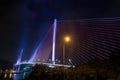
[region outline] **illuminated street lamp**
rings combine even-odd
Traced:
[[[63,65],[65,65],[65,43],[66,43],[70,42],[70,38],[71,37],[68,36],[64,37],[63,48]]]
[[[70,42],[70,38],[71,37],[67,36],[63,39],[65,39],[65,42]]]

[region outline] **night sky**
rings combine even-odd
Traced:
[[[43,38],[51,26],[53,22],[54,18],[56,18],[59,20],[70,20],[79,19],[94,18],[113,17],[120,17],[120,1],[118,0],[1,0],[0,3],[0,60],[4,60],[13,62],[14,63],[15,63],[17,59],[21,49],[22,47],[24,50],[24,58],[27,59],[30,57],[32,49],[33,49],[37,42],[40,42]]]

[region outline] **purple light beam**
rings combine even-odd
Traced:
[[[54,26],[53,35],[53,42],[52,55],[52,61],[54,65],[55,63],[55,49],[56,37],[56,33],[57,25],[57,21],[58,20],[54,19],[54,24],[53,28]]]
[[[21,62],[22,57],[23,53],[23,49],[21,49],[21,51],[16,64],[20,64]]]

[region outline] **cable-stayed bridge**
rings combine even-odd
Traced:
[[[35,64],[33,63],[58,64],[63,64],[63,61],[65,61],[64,65],[77,65],[86,63],[92,60],[107,60],[113,54],[118,54],[114,52],[120,51],[120,18],[98,18],[96,19],[90,19],[72,20],[61,20],[55,21],[51,28],[50,28],[48,32],[42,41],[38,45],[34,51],[34,52],[28,63]],[[69,43],[65,43],[64,41],[64,37],[66,36],[70,36],[70,40],[71,39]],[[21,64],[23,63],[20,61],[17,62],[21,62],[17,64]],[[63,46],[65,46],[64,48],[63,50]],[[64,51],[64,55],[63,53]],[[20,58],[22,57],[18,57]],[[22,59],[18,59],[20,60]]]

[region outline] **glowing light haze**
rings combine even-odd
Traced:
[[[55,49],[56,35],[56,27],[57,21],[55,18],[53,26],[51,27],[46,35],[40,43],[39,45],[37,42],[37,44],[34,51],[33,52],[31,58],[30,57],[29,62],[33,62],[37,60],[41,62],[47,62],[48,59],[51,53],[52,53],[52,61],[55,65]]]
[[[34,59],[38,51],[39,45],[30,59],[29,62],[32,62]]]
[[[23,53],[23,49],[21,49],[20,54],[19,56],[16,64],[20,64],[21,62],[22,57]]]

